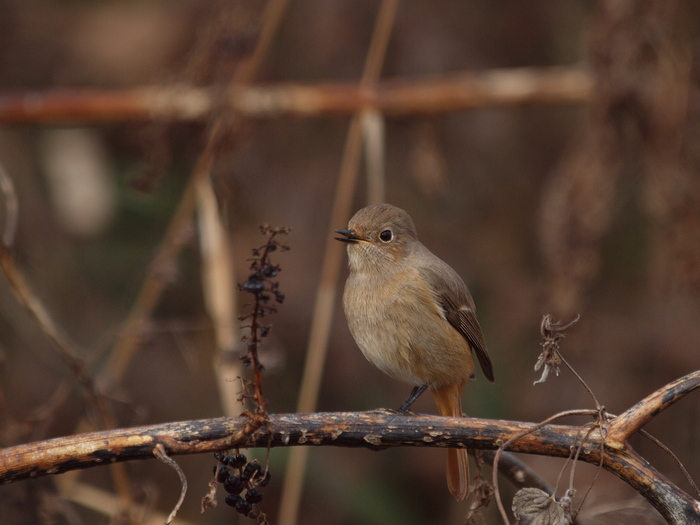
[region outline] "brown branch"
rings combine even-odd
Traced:
[[[283,83],[267,86],[234,84],[228,92],[228,109],[249,118],[271,118],[287,115],[302,117],[319,117],[354,114],[365,109],[374,109],[389,116],[441,113],[468,109],[536,104],[579,104],[588,100],[591,80],[586,71],[576,67],[495,69],[481,72],[465,72],[418,80],[395,79],[371,85],[345,84],[303,84]],[[13,93],[0,93],[0,123],[109,122],[160,119],[171,121],[199,121],[209,119],[213,108],[222,108],[217,95],[207,87],[173,86],[147,86],[121,90],[56,90]]]
[[[609,446],[625,447],[628,439],[661,412],[700,386],[700,371],[696,371],[681,378],[667,385],[651,394],[631,408],[614,418],[610,425],[606,441]]]
[[[120,461],[152,458],[154,447],[160,443],[168,455],[203,453],[233,448],[269,447],[308,445],[360,447],[376,450],[399,446],[463,447],[494,450],[513,436],[534,425],[529,423],[420,415],[404,415],[382,410],[362,413],[334,413],[270,415],[267,423],[250,433],[248,417],[198,420],[84,434],[12,447],[0,451],[0,484]],[[620,449],[607,447],[602,466],[629,484],[647,499],[669,521],[675,523],[692,523],[700,519],[700,504],[676,486],[630,448]],[[570,456],[572,447],[581,446],[581,426],[546,425],[512,442],[509,447],[510,451],[566,458]],[[593,431],[584,445],[581,460],[595,464],[600,463],[599,432]]]
[[[424,415],[404,415],[390,411],[378,410],[356,413],[270,414],[268,422],[250,433],[248,426],[251,420],[248,416],[188,421],[95,432],[10,447],[0,450],[0,484],[51,474],[56,474],[109,462],[153,458],[153,447],[161,443],[168,455],[192,454],[239,448],[309,445],[359,447],[377,450],[399,446],[463,447],[494,450],[512,436],[533,425],[529,423],[467,418],[452,418]],[[571,446],[580,440],[580,428],[576,426],[547,425],[510,444],[510,451],[569,457]]]
[[[575,448],[584,452],[577,459],[594,464],[600,464],[638,491],[671,523],[700,523],[700,503],[680,489],[635,452],[628,444],[621,446],[619,439],[626,436],[698,386],[700,371],[688,375],[662,388],[623,414],[610,420],[608,437],[602,436],[600,428],[546,424],[402,414],[386,410],[358,413],[331,413],[270,415],[269,420],[258,426],[252,425],[249,417],[227,418],[183,422],[90,433],[0,449],[0,484],[120,461],[153,458],[154,447],[161,445],[166,455],[191,454],[238,448],[314,445],[360,447],[378,450],[398,446],[466,447],[471,449],[496,450],[506,442],[510,451],[567,458]],[[599,445],[604,437],[605,449]],[[596,411],[580,411],[588,415]]]

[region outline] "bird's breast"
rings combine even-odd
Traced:
[[[469,346],[456,330],[447,322],[430,288],[415,271],[407,270],[379,279],[376,273],[352,272],[348,279],[343,298],[345,314],[353,337],[367,359],[385,373],[400,380],[416,385],[446,383],[463,381],[473,373],[473,363]]]

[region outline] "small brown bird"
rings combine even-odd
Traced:
[[[462,417],[461,399],[467,380],[475,378],[473,351],[487,379],[493,381],[493,368],[475,312],[475,306],[468,288],[452,268],[428,250],[418,239],[413,221],[405,211],[389,204],[379,204],[360,209],[350,221],[347,230],[335,230],[340,236],[337,240],[347,243],[350,273],[344,291],[343,304],[350,331],[365,357],[386,374],[415,386],[398,411],[406,412],[414,401],[427,389],[431,390],[441,416]],[[468,495],[469,479],[467,450],[451,448],[447,452],[447,479],[449,490],[457,500],[462,500]]]

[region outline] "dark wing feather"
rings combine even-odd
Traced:
[[[423,275],[434,287],[434,291],[447,320],[467,341],[476,355],[485,376],[490,382],[494,381],[493,365],[487,351],[483,334],[475,313],[475,306],[469,290],[462,280],[451,267],[425,249],[424,257],[429,258],[431,264],[422,265],[420,271]],[[439,272],[434,269],[441,267]]]
[[[465,304],[460,305],[455,302],[455,297],[448,292],[440,295],[439,298],[444,309],[446,318],[465,338],[472,348],[480,364],[485,377],[492,383],[494,380],[493,366],[487,351],[483,334],[473,309],[469,306]]]

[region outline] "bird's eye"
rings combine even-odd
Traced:
[[[379,238],[384,242],[388,242],[392,240],[393,236],[391,230],[385,230],[380,233]]]

